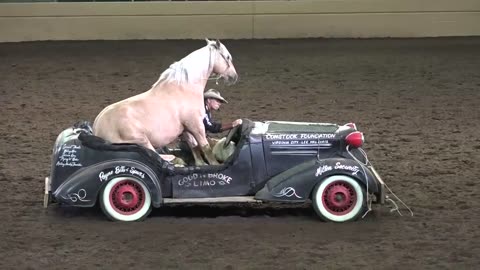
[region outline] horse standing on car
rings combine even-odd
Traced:
[[[157,82],[147,91],[110,105],[103,109],[96,118],[93,125],[93,134],[113,143],[135,143],[155,151],[155,149],[163,147],[173,142],[184,132],[190,133],[199,144],[193,150],[204,155],[210,165],[219,165],[212,152],[212,148],[207,141],[203,120],[205,113],[203,93],[208,80],[211,75],[218,75],[217,80],[222,78],[229,84],[237,83],[238,77],[232,61],[232,56],[224,45],[218,40],[213,41],[206,39],[207,45],[190,53],[179,61],[175,62],[161,74]],[[173,156],[167,155],[159,155],[164,159],[171,160]]]

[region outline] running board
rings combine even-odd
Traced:
[[[222,197],[200,198],[164,198],[163,201],[164,204],[173,204],[194,203],[239,203],[237,202],[244,203],[262,203],[262,201],[256,199],[255,200],[253,196],[237,196],[233,197]]]

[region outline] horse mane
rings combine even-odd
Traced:
[[[188,83],[191,78],[190,73],[195,70],[191,67],[198,68],[198,63],[193,63],[191,59],[199,52],[203,49],[209,46],[205,46],[191,53],[182,59],[171,64],[165,71],[161,73],[158,80],[152,85],[152,88],[156,86],[162,82],[174,82],[178,84],[183,84]]]
[[[168,69],[161,73],[158,80],[152,85],[152,88],[156,86],[160,83],[164,81],[167,82],[175,82],[178,84],[187,83],[188,81],[188,70],[181,61],[178,61],[171,64]]]

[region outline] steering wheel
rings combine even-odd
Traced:
[[[237,132],[238,130],[242,125],[239,125],[231,129],[230,130],[227,135],[223,145],[224,148],[228,146],[233,137]]]

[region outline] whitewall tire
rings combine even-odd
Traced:
[[[336,222],[346,222],[355,220],[366,211],[366,205],[365,201],[366,195],[365,190],[354,178],[344,175],[334,175],[325,179],[316,186],[313,192],[312,197],[313,206],[316,212],[322,220]]]
[[[115,221],[138,221],[142,220],[148,216],[151,210],[151,195],[148,189],[143,182],[133,177],[117,177],[108,182],[103,189],[100,195],[100,203],[102,210],[107,217]]]

